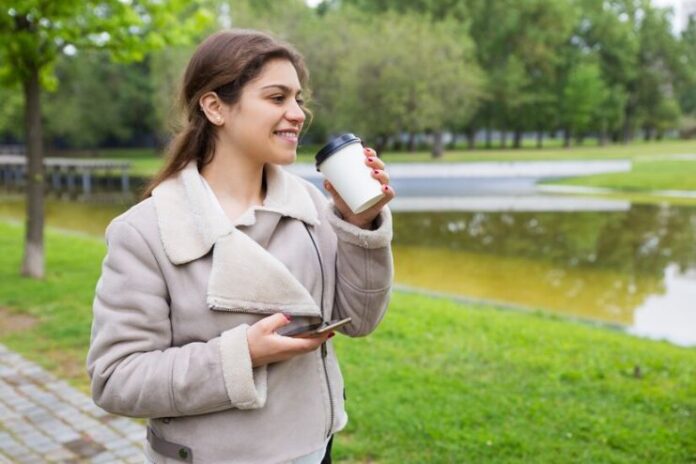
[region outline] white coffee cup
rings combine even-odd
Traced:
[[[358,214],[368,209],[382,199],[385,195],[380,182],[371,175],[372,171],[370,167],[365,164],[364,148],[360,139],[351,133],[347,133],[333,139],[319,151],[315,157],[317,170],[325,176],[354,213]]]

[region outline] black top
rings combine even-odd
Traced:
[[[357,142],[361,144],[361,140],[358,137],[351,133],[347,133],[336,137],[318,151],[315,157],[315,165],[318,171],[320,165],[334,153],[346,145]]]

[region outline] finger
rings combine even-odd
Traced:
[[[334,336],[333,332],[328,334],[324,334],[319,336],[299,338],[291,338],[287,339],[287,345],[292,351],[299,352],[307,352],[312,351],[316,349],[330,338]]]
[[[375,169],[382,169],[385,167],[385,163],[380,159],[375,156],[367,156],[365,162],[370,168]]]
[[[255,325],[258,325],[263,333],[270,333],[274,332],[280,328],[290,323],[291,317],[282,313],[276,313],[271,316],[266,317],[257,322]]]
[[[373,157],[377,158],[377,154],[375,150],[369,147],[364,147],[364,153],[366,157]]]
[[[387,172],[383,170],[377,169],[373,169],[372,174],[373,178],[377,179],[380,183],[384,184],[388,184],[390,178]]]
[[[383,198],[378,202],[362,214],[366,214],[368,217],[371,215],[377,216],[383,207],[393,199],[396,195],[395,191],[391,185],[383,185],[382,190],[385,194]]]

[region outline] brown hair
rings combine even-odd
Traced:
[[[214,128],[199,106],[199,98],[207,92],[214,91],[222,101],[229,105],[236,103],[240,98],[244,85],[258,77],[267,61],[280,58],[289,60],[296,70],[303,89],[308,82],[309,74],[301,54],[289,44],[276,39],[264,33],[252,30],[235,29],[218,32],[209,37],[197,47],[188,64],[182,82],[179,104],[185,115],[185,126],[176,135],[167,148],[165,164],[145,188],[143,198],[149,197],[155,187],[165,180],[182,170],[191,160],[197,160],[199,171],[212,160],[216,141]],[[310,115],[309,110],[302,109]]]

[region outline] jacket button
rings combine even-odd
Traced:
[[[185,448],[181,448],[180,450],[179,448],[179,457],[183,459],[187,459],[188,457],[188,452]]]

